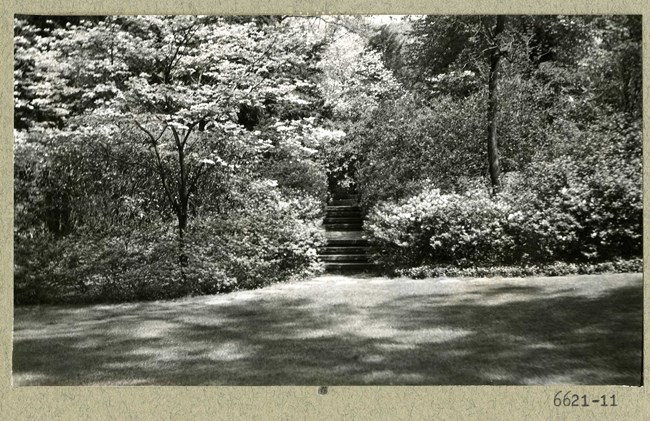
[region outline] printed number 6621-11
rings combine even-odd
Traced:
[[[554,395],[553,402],[554,406],[559,407],[587,407],[591,406],[614,407],[618,406],[616,394],[608,395],[604,394],[597,398],[591,397],[586,394],[571,393],[572,391],[559,391]]]

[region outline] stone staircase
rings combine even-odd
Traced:
[[[369,262],[366,252],[368,247],[367,240],[362,238],[362,218],[358,202],[358,196],[354,195],[334,199],[326,208],[326,214],[323,225],[327,241],[326,246],[319,251],[320,258],[324,263],[327,272],[365,272],[374,270],[375,265]]]

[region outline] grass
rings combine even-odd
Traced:
[[[480,384],[617,384],[640,385],[642,376],[642,339],[643,283],[641,274],[621,274],[515,279],[395,279],[330,275],[296,283],[276,285],[259,290],[170,301],[113,305],[17,307],[15,311],[13,362],[15,385],[264,385],[422,384],[427,385]]]

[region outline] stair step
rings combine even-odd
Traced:
[[[361,225],[362,223],[362,218],[360,217],[333,217],[327,216],[324,220],[324,224],[347,224],[345,223],[357,224]]]
[[[323,221],[324,234],[327,240],[326,246],[319,250],[319,255],[325,266],[326,272],[357,272],[370,271],[377,269],[375,265],[368,262],[368,257],[366,253],[368,242],[362,235],[363,218],[358,203],[358,195],[341,195],[333,197],[331,201],[326,207],[326,216]]]
[[[325,263],[325,268],[327,272],[348,271],[372,271],[377,269],[376,265],[371,263]]]
[[[356,210],[330,210],[326,212],[326,217],[330,218],[334,217],[339,218],[361,218],[361,214],[360,211]]]
[[[327,240],[357,240],[364,239],[362,231],[332,231],[324,230],[324,235]]]
[[[323,262],[344,263],[368,263],[368,257],[364,254],[359,254],[355,255],[321,255],[321,259]]]
[[[363,239],[341,239],[337,240],[335,239],[333,240],[328,240],[327,243],[328,246],[337,247],[347,247],[358,246],[356,247],[363,246],[367,246],[368,244],[367,240]]]
[[[355,211],[360,212],[360,209],[358,205],[328,205],[327,204],[326,209],[327,212],[332,211]]]
[[[332,206],[358,206],[358,200],[354,199],[335,199],[330,202],[331,207]]]
[[[348,193],[346,194],[333,194],[332,200],[348,199],[354,199],[358,200],[359,199],[359,195],[356,193]]]
[[[355,255],[360,254],[365,255],[366,251],[367,251],[367,247],[359,247],[355,246],[345,247],[333,247],[327,246],[320,249],[319,252],[320,255],[340,255],[344,254],[349,255]]]
[[[324,225],[324,228],[328,231],[361,231],[363,226],[359,223],[356,224],[330,224]]]

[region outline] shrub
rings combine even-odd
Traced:
[[[149,226],[138,230],[116,230],[108,232],[77,231],[65,237],[44,236],[32,239],[20,238],[15,241],[17,258],[15,264],[14,291],[16,303],[40,303],[86,301],[126,301],[146,299],[172,298],[185,294],[187,287],[175,271],[178,257],[178,250],[173,233],[161,226]]]
[[[484,129],[484,97],[480,92],[461,99],[445,96],[437,97],[435,101],[425,102],[408,93],[397,100],[384,101],[380,107],[350,129],[348,142],[356,146],[353,151],[355,156],[356,176],[363,206],[369,208],[381,201],[409,198],[422,189],[422,178],[429,177],[444,191],[453,191],[457,186],[457,181],[463,176],[478,177],[484,172],[484,149],[481,141]]]
[[[493,263],[511,260],[514,242],[507,232],[507,219],[510,209],[506,202],[494,200],[479,191],[473,191],[463,195],[455,194],[441,194],[439,190],[433,189],[398,203],[383,202],[370,212],[365,228],[371,237],[372,250],[379,264],[389,267],[415,266],[433,262],[452,262],[461,266],[471,263]]]
[[[52,235],[45,231],[15,236],[15,257],[14,297],[17,304],[72,302],[124,301],[166,299],[190,295],[210,294],[240,289],[256,288],[296,277],[319,273],[323,268],[317,257],[317,248],[324,242],[315,222],[321,213],[319,200],[307,197],[286,199],[271,182],[259,182],[251,184],[247,199],[237,211],[226,214],[197,216],[183,237],[182,247],[176,230],[169,221],[148,222],[135,226],[116,226],[109,230],[79,229],[64,237]],[[187,265],[181,266],[178,260],[181,254],[187,257]]]
[[[642,224],[640,128],[638,124],[612,118],[617,124],[612,127],[593,127],[588,130],[569,130],[562,139],[555,140],[556,147],[540,155],[527,171],[511,179],[503,195],[515,211],[509,219],[509,229],[522,253],[522,258],[540,261],[560,260],[579,261],[598,261],[620,258],[630,258],[641,255]]]
[[[570,179],[572,174],[571,162],[557,161],[538,166],[525,175],[535,180],[526,179],[524,184],[519,180],[514,180],[511,176],[511,183],[506,188],[506,192],[499,198],[510,203],[511,211],[507,218],[507,231],[516,245],[516,259],[524,261],[551,261],[560,258],[575,258],[580,249],[578,233],[582,227],[573,210],[583,188],[576,179]]]
[[[569,131],[565,139],[555,141],[556,147],[540,154],[525,172],[508,174],[502,194],[490,197],[485,188],[474,189],[462,194],[442,194],[436,189],[431,189],[397,202],[382,202],[371,209],[365,228],[371,237],[376,260],[386,268],[402,268],[434,263],[465,267],[485,264],[504,265],[515,263],[546,263],[556,261],[580,263],[633,258],[641,255],[642,223],[640,132],[635,125],[628,126],[622,122],[620,132],[611,128],[593,128],[588,131]]]
[[[305,218],[306,215],[320,215],[320,202],[316,200],[284,200],[280,197],[271,197],[261,200],[255,200],[256,205],[245,207],[224,217],[205,217],[196,223],[191,235],[192,241],[207,245],[202,251],[204,260],[218,261],[223,271],[235,280],[238,288],[247,289],[256,288],[295,277],[319,273],[323,269],[317,257],[317,249],[323,244],[324,240],[317,226],[315,219]]]
[[[540,276],[559,276],[583,274],[622,273],[643,272],[643,260],[638,259],[619,260],[597,263],[575,263],[555,262],[548,264],[513,266],[470,267],[462,268],[451,266],[445,266],[429,265],[395,270],[392,274],[417,279],[432,277],[517,277]]]

